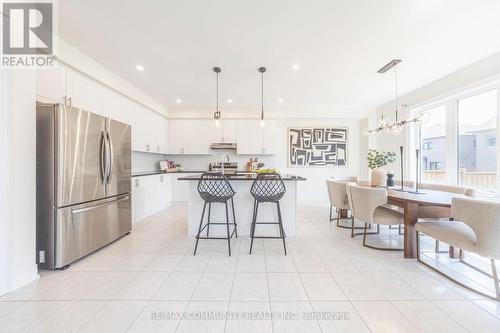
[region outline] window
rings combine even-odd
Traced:
[[[423,150],[428,150],[432,149],[432,142],[425,142],[422,144]]]
[[[500,186],[497,161],[500,155],[500,150],[497,146],[497,137],[500,130],[496,124],[500,113],[500,82],[489,88],[484,88],[475,93],[470,91],[439,102],[441,106],[430,108],[423,108],[414,113],[414,115],[424,112],[428,115],[428,120],[415,127],[416,148],[421,147],[421,181],[431,183],[442,183],[474,188],[481,194],[500,196]]]
[[[445,168],[446,166],[446,151],[447,147],[446,128],[446,106],[444,105],[425,111],[429,116],[429,120],[422,124],[421,129],[422,160],[421,161],[421,178],[422,182],[433,183],[446,183],[447,177]]]
[[[430,170],[441,170],[441,162],[430,162]]]
[[[492,153],[491,147],[496,147],[497,119],[498,108],[497,103],[497,90],[494,89],[466,98],[458,100],[458,124],[459,128],[458,141],[458,182],[460,186],[473,187],[481,191],[492,192],[497,192],[496,183],[497,155],[494,149]]]

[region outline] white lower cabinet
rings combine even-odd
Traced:
[[[175,202],[184,202],[188,201],[189,185],[189,181],[178,180],[178,178],[185,176],[187,175],[185,174],[173,174],[172,177],[172,201]]]
[[[172,175],[162,174],[164,175],[155,175],[135,177],[132,178],[132,218],[134,222],[138,221],[168,206],[172,199]]]

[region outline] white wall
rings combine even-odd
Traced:
[[[8,83],[7,71],[0,69],[0,158],[0,184],[9,184],[9,159],[6,157],[10,156],[10,145],[9,107],[10,101],[7,87]],[[9,290],[9,250],[10,246],[9,241],[10,218],[9,199],[9,190],[7,186],[0,186],[0,296]]]
[[[2,138],[0,146],[1,162],[0,176],[2,180],[0,188],[0,205],[1,217],[0,230],[1,234],[0,271],[0,294],[13,290],[29,282],[37,277],[37,270],[35,262],[35,240],[36,236],[35,217],[36,146],[35,91],[35,76],[33,71],[25,70],[2,70],[2,88],[1,92],[2,110],[0,125],[0,131]]]
[[[141,152],[136,152],[132,151],[132,173],[148,172],[160,170],[159,161],[168,159],[166,155]]]
[[[360,175],[366,179],[368,173],[360,174],[360,171],[366,163],[364,162],[365,156],[360,155],[362,145],[363,151],[367,150],[367,143],[368,139],[360,133],[364,128],[358,119],[347,119],[325,118],[314,119],[306,118],[294,118],[292,119],[276,119],[277,125],[277,140],[278,153],[275,155],[262,155],[256,156],[268,167],[274,167],[279,169],[283,173],[294,174],[307,178],[307,182],[300,182],[298,188],[298,200],[328,200],[326,189],[326,179],[332,177],[356,176]],[[289,127],[347,127],[349,137],[348,166],[344,167],[316,167],[312,168],[296,167],[288,167],[287,159],[288,155],[287,132]],[[182,164],[186,170],[206,170],[210,162],[221,160],[224,153],[228,153],[231,160],[239,162],[239,169],[244,171],[246,163],[251,156],[245,155],[237,155],[233,152],[229,151],[214,151],[212,155],[200,156],[167,155],[167,158]]]

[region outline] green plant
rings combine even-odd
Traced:
[[[397,160],[397,154],[393,152],[380,152],[376,150],[372,149],[371,148],[368,152],[367,161],[368,159],[368,167],[371,169],[382,167],[391,163]]]

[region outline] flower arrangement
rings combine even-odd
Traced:
[[[397,158],[397,154],[393,152],[380,152],[376,150],[372,149],[371,148],[368,152],[367,161],[368,159],[368,167],[373,170],[374,169],[382,167],[391,163],[395,162]]]

